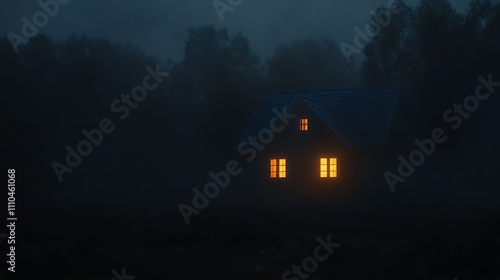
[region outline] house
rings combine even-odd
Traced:
[[[270,143],[266,144],[251,163],[254,176],[269,184],[284,185],[330,186],[356,182],[363,178],[369,180],[380,167],[380,152],[387,140],[397,96],[393,89],[382,87],[363,87],[361,88],[343,88],[323,90],[297,91],[285,91],[266,94],[262,97],[237,138],[234,145],[235,150],[250,137],[257,136],[260,130],[269,126],[269,122],[274,116],[273,109],[282,110],[285,106],[288,112],[297,115],[282,131],[275,133]]]

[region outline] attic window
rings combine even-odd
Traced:
[[[270,159],[270,178],[286,178],[286,159]]]
[[[300,119],[300,130],[303,131],[307,131],[308,129],[308,119],[306,118],[302,118],[304,119]]]
[[[337,158],[320,158],[320,177],[323,178],[328,178],[328,177],[332,178],[336,178],[337,176]]]

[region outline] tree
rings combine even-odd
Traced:
[[[261,90],[261,71],[258,56],[251,50],[248,40],[241,34],[230,36],[227,29],[216,30],[212,25],[189,30],[184,49],[184,60],[173,68],[174,89],[180,101],[179,105],[188,124],[193,127],[192,131],[195,137],[201,137],[211,150],[219,151],[223,149],[230,149],[232,142],[239,131],[258,98]]]
[[[365,49],[366,58],[362,70],[362,76],[365,84],[383,83],[396,87],[400,95],[406,116],[406,126],[417,127],[416,132],[420,134],[443,124],[443,112],[455,102],[461,102],[465,96],[472,93],[477,82],[477,76],[497,71],[500,60],[497,51],[499,44],[499,5],[492,5],[490,1],[477,0],[472,2],[466,14],[462,15],[456,12],[448,1],[434,0],[424,0],[418,6],[413,8],[405,5],[402,13],[394,16],[390,24],[382,30],[381,34],[369,43]]]
[[[310,39],[294,41],[290,44],[279,47],[271,58],[267,60],[267,81],[268,87],[272,90],[288,90],[321,89],[356,85],[355,73],[345,59],[334,40],[325,39],[318,41]]]

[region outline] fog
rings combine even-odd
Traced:
[[[123,270],[139,279],[169,278],[182,279],[498,279],[499,244],[498,169],[499,145],[498,116],[500,76],[500,1],[318,1],[90,1],[36,1],[5,1],[0,12],[0,76],[3,170],[15,170],[15,188],[2,191],[3,202],[16,198],[15,262],[2,267],[10,278],[14,265],[21,279],[118,279]],[[345,144],[347,148],[339,159],[339,177],[325,183],[315,177],[309,181],[293,180],[293,164],[285,181],[269,178],[268,157],[294,162],[293,154],[305,143],[331,144],[333,151]],[[309,142],[299,140],[293,122],[262,148],[247,136],[249,125],[257,132],[268,127],[271,120],[265,119],[299,93],[331,92],[342,97],[320,100],[302,95],[289,109],[303,101],[312,111],[309,135],[319,138]],[[348,130],[353,135],[383,134],[384,145],[349,148],[342,128],[353,126],[364,131]],[[369,128],[363,120],[383,115],[388,131]],[[236,147],[244,140],[257,156],[249,161]],[[0,230],[2,256],[12,252],[9,244]],[[314,249],[322,245],[329,257],[320,262]],[[276,108],[261,105],[273,93]],[[305,268],[309,256],[314,256],[316,269]],[[329,134],[315,134],[318,121]],[[360,169],[343,171],[345,161]],[[363,94],[376,92],[384,94],[363,99]],[[341,130],[330,118],[342,118]],[[312,145],[299,152],[316,151]],[[305,170],[317,170],[303,163]]]

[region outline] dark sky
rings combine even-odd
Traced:
[[[108,0],[104,1],[86,0],[70,0],[40,31],[56,39],[64,39],[74,32],[78,34],[84,33],[91,37],[99,37],[114,41],[137,43],[149,53],[164,59],[170,57],[177,61],[181,59],[186,32],[190,27],[198,27],[205,24],[212,24],[218,27],[227,27],[232,32],[241,32],[248,37],[253,48],[263,59],[270,56],[275,47],[289,42],[295,39],[301,39],[309,37],[318,38],[325,36],[352,44],[354,36],[353,27],[358,26],[363,27],[370,16],[370,11],[382,5],[386,5],[390,0],[291,0],[283,1],[245,0],[231,12],[226,12],[224,21],[220,20],[213,6],[213,0],[185,0],[171,1],[149,0],[134,1],[130,0]],[[20,35],[23,23],[20,18],[24,16],[30,19],[40,8],[36,1],[10,1],[0,10],[0,34],[7,35],[10,31]],[[468,1],[464,0],[453,1],[458,11],[465,11]],[[405,1],[412,4],[415,0]]]

